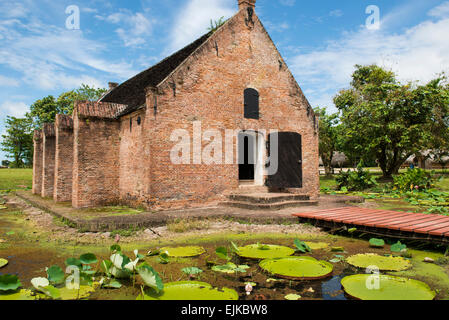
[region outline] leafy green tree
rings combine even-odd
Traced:
[[[5,121],[6,127],[6,135],[2,135],[1,150],[7,153],[7,157],[13,160],[12,165],[14,167],[21,168],[32,165],[33,153],[33,128],[30,119],[26,118],[18,118],[7,116]]]
[[[338,125],[339,118],[338,113],[328,114],[325,108],[320,108],[315,108],[315,112],[319,117],[319,153],[324,165],[326,175],[332,175],[332,162],[334,154],[338,150],[339,130],[340,129]]]
[[[423,86],[416,86],[411,83],[403,85],[397,81],[394,73],[375,65],[365,66],[357,65],[352,77],[351,88],[340,92],[334,99],[334,103],[341,112],[342,134],[345,138],[345,149],[351,149],[353,153],[358,153],[362,161],[374,155],[382,171],[384,178],[391,178],[393,174],[397,173],[400,167],[408,157],[422,150],[432,141],[432,135],[447,127],[447,103],[447,89],[439,78]]]
[[[26,114],[32,121],[35,128],[41,128],[44,123],[53,123],[57,114],[66,114],[71,115],[73,111],[75,101],[97,101],[108,90],[101,88],[96,88],[83,84],[80,88],[70,91],[62,93],[57,99],[51,95],[38,100],[31,105],[30,112]]]

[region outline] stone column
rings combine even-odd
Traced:
[[[42,180],[42,188],[41,193],[42,197],[53,197],[54,189],[54,184],[55,150],[55,129],[54,124],[46,123],[43,127],[43,151]]]
[[[71,117],[66,115],[57,115],[55,122],[55,161],[54,198],[54,202],[66,202],[72,200],[72,186],[73,164],[73,121]]]
[[[42,189],[42,168],[43,162],[42,149],[43,147],[42,142],[42,130],[35,130],[33,138],[34,145],[33,166],[33,176],[32,193],[35,194],[41,195]]]

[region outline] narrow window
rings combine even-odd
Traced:
[[[257,90],[251,88],[247,88],[244,92],[244,117],[248,119],[254,119],[258,120],[259,118],[259,94]]]

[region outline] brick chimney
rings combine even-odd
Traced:
[[[255,7],[256,0],[238,0],[239,11],[243,9],[248,9],[246,8],[251,7],[254,11]]]
[[[108,85],[109,85],[109,89],[111,90],[117,87],[118,87],[119,84],[114,82],[109,82]]]

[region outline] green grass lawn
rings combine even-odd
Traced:
[[[0,190],[12,190],[32,188],[32,179],[33,169],[0,169]]]

